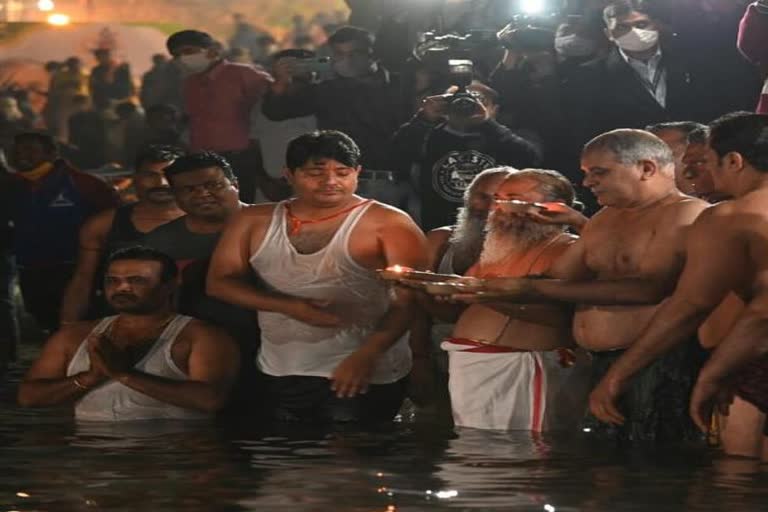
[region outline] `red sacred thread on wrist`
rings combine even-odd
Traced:
[[[372,202],[372,200],[368,199],[345,209],[323,218],[304,220],[300,219],[293,214],[289,203],[285,207],[290,226],[289,229],[289,235],[293,236],[299,233],[303,225],[319,223],[333,219],[350,212],[362,206]]]

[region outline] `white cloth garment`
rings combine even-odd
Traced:
[[[563,368],[558,351],[536,352],[471,352],[472,347],[447,339],[442,345],[443,349],[449,352],[449,388],[454,420],[457,426],[494,430],[529,430],[533,431],[572,430],[576,428],[585,414],[589,389],[590,367],[588,355],[582,351],[575,351],[576,359],[572,366]]]
[[[89,391],[75,404],[75,416],[77,420],[110,421],[123,421],[165,419],[204,419],[210,417],[207,414],[165,403],[139,392],[117,381],[109,381]],[[144,357],[133,368],[147,374],[174,380],[187,380],[188,376],[176,365],[172,358],[171,351],[178,335],[193,318],[178,314],[168,325],[160,336]],[[81,344],[69,364],[67,371],[67,377],[89,370],[90,364],[86,339]],[[113,316],[103,319],[94,329],[91,334],[100,334],[106,332],[117,317]]]
[[[257,361],[259,369],[268,375],[277,376],[295,375],[329,377],[340,363],[359,348],[389,309],[390,299],[388,287],[374,272],[361,266],[353,260],[348,248],[351,233],[373,202],[351,211],[327,246],[312,254],[300,254],[291,243],[287,235],[285,203],[279,203],[275,209],[272,220],[261,246],[250,259],[251,266],[270,290],[304,298],[330,301],[329,309],[343,320],[340,328],[325,328],[312,326],[280,313],[260,311],[259,316],[262,338]],[[386,384],[398,381],[410,373],[412,358],[406,335],[381,355],[371,378],[372,384]]]

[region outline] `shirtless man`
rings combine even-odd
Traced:
[[[582,167],[585,174],[584,185],[590,188],[604,208],[587,223],[580,238],[554,265],[548,274],[557,279],[504,279],[488,282],[489,289],[506,290],[508,301],[558,301],[576,303],[578,307],[573,326],[576,342],[593,353],[593,381],[597,383],[611,365],[645,328],[663,300],[671,294],[684,262],[684,242],[686,231],[706,205],[703,201],[683,195],[675,187],[674,162],[671,150],[664,142],[648,132],[637,130],[616,130],[597,137],[585,146],[582,157]],[[694,339],[644,372],[635,383],[625,405],[631,424],[617,434],[634,439],[651,439],[696,436],[696,430],[685,411],[688,397],[699,366],[696,357],[698,347]]]
[[[487,218],[493,205],[494,194],[499,185],[514,169],[507,167],[484,170],[475,177],[465,191],[463,207],[459,208],[455,225],[436,228],[427,234],[429,269],[437,273],[464,275],[479,257],[485,239]],[[452,332],[453,325],[432,317],[425,311],[420,311],[414,317],[410,330],[410,343],[413,354],[413,367],[409,384],[411,400],[420,405],[431,400],[434,389],[434,369],[442,391],[441,396],[447,396],[447,355],[440,351],[434,352],[433,348],[438,347],[442,340]]]
[[[207,286],[210,295],[258,313],[263,338],[256,362],[265,379],[267,395],[274,400],[277,418],[316,421],[391,420],[398,410],[405,392],[405,378],[411,368],[411,354],[405,334],[413,314],[408,291],[398,290],[392,296],[373,271],[396,264],[419,269],[426,268],[426,240],[418,227],[405,213],[380,203],[355,196],[358,181],[360,150],[348,136],[338,131],[321,131],[300,136],[288,145],[286,177],[294,188],[295,200],[246,208],[235,216],[225,230],[212,259]],[[265,286],[257,288],[247,282],[247,276],[254,270]]]
[[[75,273],[66,290],[62,303],[60,317],[62,326],[84,319],[94,306],[103,308],[103,304],[91,305],[95,285],[99,282],[99,270],[107,256],[117,249],[136,244],[146,233],[185,214],[178,208],[168,183],[163,174],[163,170],[182,154],[179,150],[164,146],[153,146],[139,154],[136,160],[133,182],[139,202],[104,211],[90,218],[80,230],[80,249]]]
[[[716,170],[718,163],[717,155],[708,144],[709,132],[709,127],[703,127],[690,133],[688,137],[688,144],[682,162],[682,170],[680,190],[687,194],[704,200],[712,204],[725,200],[727,196],[716,190],[712,175]]]
[[[54,406],[74,403],[77,420],[121,421],[158,419],[199,419],[209,416],[223,405],[238,371],[239,359],[236,345],[226,334],[200,321],[173,313],[171,303],[177,272],[176,264],[166,255],[145,247],[132,247],[117,251],[109,258],[105,279],[106,299],[118,314],[98,321],[78,322],[64,327],[51,337],[19,386],[18,401],[24,407]]]
[[[712,124],[709,144],[718,156],[718,166],[713,175],[717,190],[736,199],[715,205],[699,217],[688,233],[686,265],[674,294],[659,310],[631,348],[618,359],[591,396],[590,407],[597,416],[605,421],[622,423],[625,416],[615,407],[619,396],[636,379],[635,375],[686,340],[730,292],[734,292],[749,306],[702,371],[691,407],[700,426],[705,427],[709,417],[701,411],[726,375],[760,352],[760,343],[764,340],[762,331],[764,274],[768,266],[768,169],[768,143],[765,136],[768,131],[768,116],[748,113],[726,115]],[[765,424],[765,357],[736,377],[737,395],[753,404],[752,419],[746,422],[746,414],[739,413],[743,439],[737,446],[725,447],[730,454],[758,457],[762,449],[764,459],[768,460],[765,437],[762,432]],[[743,349],[749,345],[754,352]]]
[[[580,421],[586,407],[589,379],[588,365],[584,356],[574,358],[571,331],[571,310],[557,305],[515,305],[482,298],[483,303],[471,304],[459,317],[452,336],[443,342],[442,348],[449,352],[449,387],[455,425],[500,430],[525,430],[540,431],[573,428]],[[575,237],[566,233],[564,225],[543,225],[516,211],[511,201],[540,202],[559,202],[571,206],[574,201],[574,191],[567,179],[555,171],[525,170],[511,173],[501,184],[494,195],[495,205],[487,223],[487,236],[478,262],[466,274],[475,278],[518,277],[545,274],[574,241]]]

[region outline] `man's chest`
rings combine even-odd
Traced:
[[[672,242],[657,225],[631,225],[622,227],[617,225],[609,229],[602,229],[598,232],[594,232],[584,237],[586,248],[585,260],[588,267],[599,276],[605,278],[635,276],[646,274],[658,268],[674,264],[675,249],[669,246]]]

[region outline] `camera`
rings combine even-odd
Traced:
[[[416,60],[424,64],[430,69],[439,73],[446,73],[449,60],[464,60],[473,61],[480,57],[489,50],[496,50],[499,44],[494,30],[473,30],[464,35],[450,34],[438,35],[433,32],[427,32],[420,34],[419,41],[414,48],[413,53]]]
[[[479,97],[466,89],[471,84],[474,72],[473,69],[473,64],[471,60],[451,59],[448,62],[448,75],[450,76],[452,85],[458,86],[458,90],[446,98],[448,105],[448,112],[449,116],[455,119],[468,119],[477,113],[481,106]]]
[[[497,34],[498,41],[505,48],[509,50],[532,51],[540,51],[553,50],[554,46],[555,31],[558,25],[558,18],[551,16],[544,17],[540,16],[523,16],[519,15],[514,17],[512,21]]]

